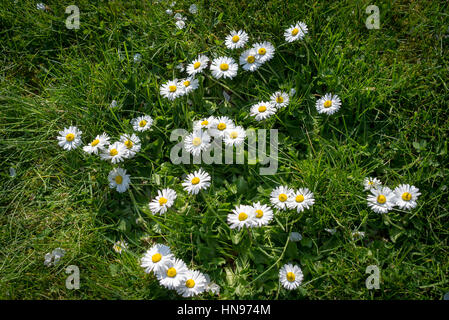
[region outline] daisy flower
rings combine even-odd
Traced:
[[[185,26],[185,22],[182,20],[177,20],[175,24],[178,29],[183,29]]]
[[[210,69],[212,73],[212,76],[218,79],[223,78],[229,78],[231,79],[237,75],[238,66],[235,62],[233,58],[224,56],[214,59],[212,62]]]
[[[163,269],[162,269],[156,273],[156,276],[159,281],[161,285],[169,289],[174,289],[178,287],[187,280],[186,277],[187,277],[188,269],[185,263],[181,259],[174,258],[167,262]]]
[[[269,42],[264,41],[266,42],[256,43],[253,47],[257,53],[256,59],[261,63],[264,63],[270,60],[274,57],[275,49],[273,45]]]
[[[178,79],[173,79],[175,80],[170,80],[163,84],[160,89],[160,94],[171,101],[175,100],[178,97],[183,94],[184,94],[184,89],[181,83],[176,80]]]
[[[195,173],[190,173],[186,178],[182,184],[182,185],[186,191],[190,194],[198,194],[200,190],[205,189],[207,189],[210,185],[211,178],[209,174],[201,169],[200,170],[193,172]]]
[[[145,270],[146,273],[150,273],[152,270],[156,273],[163,271],[166,267],[168,262],[175,258],[174,257],[169,247],[165,245],[161,244],[154,244],[150,249],[146,251],[141,261],[141,265]]]
[[[110,137],[105,133],[101,134],[103,135],[97,135],[93,141],[89,144],[83,147],[83,150],[87,153],[91,154],[95,154],[97,155],[99,151],[103,151],[105,148],[109,143]]]
[[[236,145],[236,146],[240,145],[245,142],[246,132],[244,128],[240,126],[236,126],[235,128],[226,129],[224,133],[224,139],[225,145],[230,146]]]
[[[245,205],[241,205],[239,206],[235,206],[235,209],[232,210],[232,213],[228,214],[227,219],[228,224],[230,224],[230,228],[233,229],[237,228],[239,230],[244,227],[248,227],[249,228],[253,226],[254,225],[255,211],[253,207],[251,206]]]
[[[273,218],[273,213],[272,209],[268,206],[264,204],[260,204],[260,202],[258,202],[253,204],[253,207],[255,215],[253,221],[254,219],[254,224],[258,226],[268,225]]]
[[[184,142],[184,146],[185,150],[192,154],[194,156],[198,156],[202,153],[201,152],[206,150],[209,149],[210,145],[211,138],[208,133],[203,131],[200,129],[201,130],[196,130],[191,133],[185,137]]]
[[[370,190],[371,194],[367,196],[368,205],[374,212],[379,213],[386,213],[394,207],[396,203],[396,197],[394,193],[390,188],[386,187],[382,187]]]
[[[225,116],[215,118],[211,125],[209,129],[209,131],[210,135],[216,138],[224,138],[226,130],[235,128],[234,122],[229,118]]]
[[[319,114],[320,113],[325,113],[329,115],[330,115],[338,111],[341,105],[341,101],[339,97],[330,93],[326,93],[324,96],[317,100],[316,104],[316,108]]]
[[[268,118],[276,112],[276,108],[269,102],[262,101],[252,106],[250,111],[250,115],[256,117],[254,118],[258,121],[264,120]]]
[[[227,34],[225,41],[225,45],[228,49],[232,49],[241,48],[246,44],[249,38],[247,33],[245,31],[241,30],[238,31],[232,30],[228,36]]]
[[[303,279],[303,274],[301,269],[298,265],[286,264],[280,269],[279,274],[279,278],[281,283],[284,287],[285,288],[289,290],[295,289],[302,283]]]
[[[287,29],[285,30],[284,35],[286,41],[288,42],[292,42],[297,40],[301,40],[308,32],[308,28],[306,24],[302,22],[298,22],[294,25],[292,25]]]
[[[286,93],[281,91],[277,91],[270,97],[270,101],[273,105],[273,106],[277,108],[286,107],[289,103],[289,95]]]
[[[163,214],[173,205],[175,200],[177,197],[177,195],[175,191],[169,188],[167,188],[162,190],[158,190],[158,194],[149,204],[150,209],[153,215],[159,214]]]
[[[205,130],[209,129],[215,119],[215,117],[211,116],[210,117],[201,119],[193,122],[193,128],[194,130],[207,129]]]
[[[179,83],[179,87],[181,87],[183,91],[183,94],[187,95],[188,94],[198,88],[199,84],[199,80],[191,77],[188,77],[188,78],[180,80]]]
[[[108,146],[110,147],[106,148],[108,149],[103,150],[103,152],[100,156],[102,160],[111,160],[111,163],[115,164],[116,163],[123,161],[127,156],[128,152],[124,144],[118,141]]]
[[[364,188],[364,190],[368,191],[374,188],[374,189],[379,187],[383,184],[382,183],[379,179],[370,177],[366,177],[363,182]]]
[[[81,139],[82,131],[81,131],[74,126],[70,126],[69,128],[64,128],[64,130],[58,132],[60,136],[57,137],[58,141],[58,145],[64,149],[65,150],[70,150],[75,149],[82,143]]]
[[[128,245],[125,241],[117,241],[113,246],[113,250],[118,253],[121,254],[122,252],[122,250],[127,249]]]
[[[150,116],[146,115],[132,119],[131,122],[132,126],[135,131],[142,132],[147,130],[150,129],[151,126],[153,122],[153,120]]]
[[[396,205],[401,209],[403,209],[408,210],[416,207],[417,206],[417,202],[416,201],[419,195],[421,195],[422,194],[418,191],[420,190],[414,186],[411,186],[407,184],[402,184],[400,185],[394,189],[394,192],[396,196]]]
[[[119,193],[123,193],[124,192],[128,189],[130,181],[130,175],[126,174],[126,170],[121,168],[114,168],[109,172],[108,179],[110,188],[116,188],[116,189]]]
[[[192,270],[188,270],[186,274],[186,280],[180,283],[176,288],[177,293],[185,297],[190,297],[195,296],[202,293],[206,290],[207,286],[207,281],[205,277],[201,272]]]
[[[315,201],[313,195],[313,194],[309,189],[305,188],[301,188],[294,192],[292,196],[287,203],[287,207],[290,209],[296,209],[298,213],[304,211],[304,209],[308,209],[313,205]]]
[[[242,67],[244,70],[253,72],[259,68],[261,64],[256,58],[257,53],[255,49],[253,48],[245,51],[240,55],[239,62]]]
[[[209,60],[206,56],[202,55],[200,55],[188,65],[186,69],[187,73],[191,76],[193,76],[197,74],[202,72],[205,68],[207,68]]]
[[[135,156],[136,153],[140,151],[141,147],[141,142],[139,137],[133,133],[132,135],[126,134],[125,134],[120,137],[120,141],[123,143],[126,148],[127,154],[127,158],[131,158]]]
[[[294,192],[292,189],[285,186],[279,186],[272,190],[272,191],[270,195],[270,200],[273,205],[277,208],[282,210],[286,210],[290,199],[294,198]]]

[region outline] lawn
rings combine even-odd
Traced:
[[[169,1],[46,1],[46,10],[38,10],[36,1],[2,1],[0,5],[0,299],[183,299],[176,291],[163,288],[155,276],[140,267],[142,255],[155,243],[164,244],[190,268],[207,274],[220,288],[219,295],[208,291],[192,299],[441,299],[449,290],[449,160],[447,139],[449,130],[449,53],[448,4],[444,1],[320,1],[316,0],[228,1]],[[174,164],[169,155],[176,142],[169,139],[174,129],[192,130],[192,121],[211,116],[226,116],[245,129],[278,129],[278,171],[271,175],[260,175],[261,162],[238,164]],[[252,73],[241,68],[233,79],[215,79],[207,69],[198,76],[199,88],[171,102],[160,94],[160,87],[168,81],[188,76],[177,65],[187,65],[200,54],[210,57],[229,56],[238,61],[243,49],[229,50],[224,40],[231,30],[245,30],[250,37],[246,49],[256,42],[269,41],[275,46],[275,56]],[[82,146],[68,152],[58,145],[58,132],[73,125],[82,131],[83,146],[105,131],[114,142],[124,133],[133,133],[131,119],[147,114],[154,120],[150,130],[138,133],[142,149],[132,158],[116,165],[84,152]],[[275,187],[284,185],[296,189],[302,187],[312,190],[316,204],[304,211],[273,209],[274,218],[268,225],[257,228],[231,229],[226,219],[236,205],[270,204],[270,194]],[[395,207],[386,214],[375,213],[368,205],[363,183],[366,177],[376,177],[387,187],[410,184],[421,190],[416,207],[408,211]],[[262,122],[249,115],[251,106],[280,90],[291,94],[289,105]],[[211,186],[196,195],[188,194],[181,185],[186,175],[201,167],[211,175]],[[304,279],[296,290],[286,290],[279,281],[279,271],[286,262],[301,266]],[[165,214],[153,215],[148,205],[164,187],[177,191],[175,203]],[[119,165],[132,177],[128,191],[121,193],[109,187],[108,173]],[[328,92],[339,95],[342,107],[332,115],[317,113],[316,100]],[[309,31],[301,41],[286,42],[283,31],[298,21],[306,23]],[[66,7],[76,3],[80,12],[79,30],[66,28]],[[66,267],[76,265],[80,272],[80,289],[66,289]],[[368,29],[366,7],[372,4],[379,6],[380,29]],[[380,288],[368,290],[365,283],[371,264],[380,270]],[[58,265],[45,266],[45,255],[58,247],[66,250]],[[176,27],[175,12],[186,17],[184,29]],[[117,241],[125,241],[129,246],[120,253],[112,248]],[[301,241],[289,241],[290,232],[300,232]],[[197,13],[188,12],[191,3],[197,4]]]

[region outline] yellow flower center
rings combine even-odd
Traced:
[[[281,202],[285,202],[287,199],[287,195],[283,193],[279,195],[278,198]]]
[[[255,62],[255,57],[253,56],[248,56],[246,60],[247,60],[247,62],[252,64],[253,63]]]
[[[196,137],[192,140],[192,144],[195,146],[199,146],[201,143],[201,138],[197,137]]]
[[[232,41],[235,43],[239,41],[239,39],[240,39],[238,35],[235,35],[232,37]]]
[[[408,192],[406,192],[402,194],[402,199],[405,201],[410,201],[412,199],[412,195]]]
[[[294,28],[291,32],[292,35],[295,36],[299,33],[299,29],[298,28]]]
[[[217,129],[221,131],[225,130],[226,128],[226,124],[224,123],[220,123],[217,125]]]
[[[166,198],[162,197],[158,200],[158,201],[161,206],[166,204],[168,200]]]
[[[229,65],[227,63],[223,63],[220,65],[220,69],[223,71],[227,71],[229,69]]]
[[[194,177],[191,181],[191,182],[193,185],[197,185],[200,181],[201,180],[197,177]]]
[[[287,280],[290,282],[294,282],[296,277],[294,273],[292,272],[288,272],[286,276]]]
[[[264,55],[266,53],[266,49],[264,48],[259,48],[258,51],[259,56],[260,55]]]
[[[118,175],[115,177],[115,180],[116,184],[122,184],[123,180],[122,176]]]
[[[110,156],[116,156],[118,153],[117,149],[113,148],[115,149],[111,149],[110,152]]]
[[[260,106],[258,109],[259,112],[265,112],[267,110],[266,106]]]
[[[70,133],[66,135],[66,141],[69,141],[70,142],[74,140],[75,139],[75,135],[72,133]]]
[[[234,131],[230,133],[230,138],[235,139],[238,137],[238,132]]]
[[[304,201],[304,196],[302,195],[297,195],[295,199],[296,201],[296,202],[300,203]]]
[[[256,217],[258,218],[262,218],[263,216],[263,211],[259,209],[257,210],[256,211]]]
[[[383,195],[379,195],[377,198],[377,202],[381,204],[384,204],[386,201],[386,197]]]
[[[276,96],[276,102],[279,103],[283,103],[284,100],[282,96],[278,96],[277,98]]]
[[[331,107],[332,105],[332,101],[330,100],[328,100],[324,102],[324,107],[327,108]]]
[[[188,279],[185,284],[187,286],[185,287],[192,288],[195,286],[195,281],[192,279]]]
[[[162,259],[162,255],[159,253],[157,253],[153,255],[152,258],[152,262],[155,263],[159,262]]]
[[[167,272],[167,276],[172,278],[176,276],[177,272],[175,268],[172,267],[168,269]]]
[[[170,85],[172,86],[169,86],[169,91],[171,92],[175,92],[177,89],[178,88],[174,85]]]
[[[194,69],[198,69],[201,65],[202,64],[198,61],[194,63]]]
[[[129,149],[133,147],[133,142],[130,140],[126,140],[124,143],[127,148]]]
[[[201,122],[202,127],[203,126],[207,126],[209,124],[208,120],[205,120]]]
[[[139,122],[139,126],[142,127],[146,127],[144,126],[148,123],[147,122],[146,120],[142,120]]]
[[[373,181],[369,181],[368,183],[369,185],[373,185],[375,183]]]
[[[183,81],[185,82],[183,83],[185,87],[191,86],[190,85],[190,81],[186,80],[187,81]]]
[[[238,217],[239,221],[243,221],[247,219],[248,217],[248,215],[246,213],[242,212],[241,212]]]

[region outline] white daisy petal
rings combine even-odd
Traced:
[[[169,247],[165,245],[161,244],[155,244],[145,253],[141,261],[141,265],[145,270],[146,273],[149,273],[153,271],[156,273],[158,273],[166,269],[168,262],[174,259],[174,257]]]
[[[379,213],[386,213],[390,211],[396,204],[396,197],[394,193],[390,188],[386,187],[382,187],[370,190],[371,194],[367,196],[368,205],[374,212]]]
[[[402,184],[400,185],[394,189],[394,191],[396,198],[396,205],[401,209],[409,210],[414,208],[417,206],[417,202],[418,196],[422,194],[418,191],[420,190],[414,186],[411,186],[407,184]]]
[[[211,138],[208,133],[204,131],[201,129],[194,131],[185,137],[184,142],[184,146],[185,150],[192,154],[194,156],[198,156],[200,155],[202,151],[208,150],[210,148],[211,144],[210,145]]]
[[[280,269],[279,274],[279,279],[284,288],[291,290],[296,289],[302,283],[303,279],[303,274],[301,269],[298,265],[286,264]]]
[[[214,59],[212,62],[210,69],[212,73],[212,76],[218,79],[223,78],[228,78],[232,79],[233,78],[237,75],[238,67],[233,58],[224,56]]]
[[[256,117],[254,118],[258,121],[264,120],[270,117],[274,114],[276,113],[277,109],[269,102],[262,101],[252,106],[250,111],[250,115]]]
[[[283,210],[285,210],[289,207],[287,206],[289,202],[294,196],[294,191],[286,186],[279,186],[272,190],[272,191],[270,195],[270,200],[273,205],[277,208]]]
[[[132,126],[135,131],[142,132],[150,129],[153,122],[153,119],[149,116],[145,115],[132,119],[131,122]]]
[[[77,127],[73,126],[68,127],[70,128],[64,128],[64,130],[60,131],[59,132],[59,136],[57,137],[58,143],[58,145],[64,149],[69,151],[76,148],[81,145],[82,141],[81,140],[82,131],[80,131]]]
[[[299,40],[302,40],[304,37],[308,32],[308,28],[306,24],[302,22],[297,22],[296,24],[291,26],[287,29],[285,30],[284,35],[285,39],[287,42],[291,42]]]
[[[205,277],[202,273],[198,271],[188,270],[185,276],[185,281],[181,282],[176,288],[177,293],[185,297],[190,297],[195,296],[202,293],[206,290],[208,282]]]
[[[249,38],[246,32],[242,30],[237,31],[233,30],[228,36],[226,36],[225,42],[225,46],[229,49],[235,49],[244,47],[244,46],[247,42]]]
[[[103,160],[109,160],[114,164],[124,161],[128,154],[128,152],[124,144],[118,141],[108,146],[108,148],[103,150],[102,155],[101,153],[100,158]]]
[[[130,175],[126,174],[126,170],[121,168],[115,168],[110,171],[108,178],[110,188],[116,188],[116,190],[120,193],[122,193],[126,191],[129,187],[130,179]]]
[[[170,208],[173,204],[177,197],[177,195],[175,191],[169,188],[165,188],[167,189],[160,190],[159,189],[158,194],[149,204],[150,209],[153,215],[166,213],[169,207]]]
[[[97,155],[99,151],[103,151],[109,143],[110,137],[105,133],[101,134],[103,135],[97,135],[93,141],[87,145],[83,147],[83,150],[87,153],[91,154],[95,154]]]
[[[229,223],[231,230],[236,228],[239,230],[244,227],[250,228],[255,225],[255,211],[252,206],[244,205],[236,206],[232,211],[232,213],[228,214],[227,219],[228,225]]]
[[[330,115],[331,115],[339,110],[341,105],[341,101],[339,97],[335,95],[328,93],[327,92],[324,96],[317,100],[316,104],[316,108],[319,114],[320,113],[324,113]]]
[[[301,188],[299,189],[293,193],[292,197],[290,197],[287,203],[287,207],[290,209],[296,209],[298,213],[310,208],[314,203],[315,202],[313,193],[308,189],[306,188]]]
[[[188,65],[186,69],[188,74],[191,76],[193,76],[197,74],[202,72],[205,68],[207,68],[209,60],[206,56],[202,55],[200,55],[195,59]]]
[[[182,185],[186,191],[190,194],[198,194],[200,190],[207,189],[210,185],[211,178],[209,174],[201,169],[197,171],[188,175],[187,176],[182,184]]]

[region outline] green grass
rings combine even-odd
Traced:
[[[165,13],[169,3],[152,4],[148,1],[76,1],[81,11],[80,30],[65,28],[65,8],[73,2],[47,1],[51,11],[37,11],[35,1],[3,1],[0,5],[0,166],[0,299],[176,299],[180,296],[159,286],[153,275],[145,274],[138,261],[154,241],[167,244],[188,266],[209,274],[221,287],[220,299],[440,299],[449,290],[448,147],[449,116],[448,107],[448,4],[434,1],[375,1],[380,9],[380,30],[367,30],[365,9],[373,1],[198,1],[198,15],[188,13],[189,1],[178,1],[173,9],[188,17],[185,30],[176,29],[173,18]],[[191,129],[192,120],[208,115],[227,115],[246,128],[274,128],[279,130],[279,170],[275,176],[259,176],[259,165],[202,165],[212,175],[212,187],[198,196],[188,196],[180,186],[181,177],[199,166],[171,164],[169,154],[174,143],[168,140],[174,128]],[[215,81],[208,72],[200,78],[200,88],[188,97],[179,98],[173,104],[159,95],[159,85],[172,78],[184,76],[174,66],[189,61],[200,53],[238,57],[238,53],[227,50],[222,40],[234,28],[248,31],[251,44],[257,40],[271,41],[276,47],[275,58],[253,74],[240,70],[235,80]],[[83,131],[84,142],[105,131],[114,138],[132,130],[129,120],[145,112],[156,120],[152,130],[141,136],[144,145],[138,156],[122,164],[132,176],[131,189],[122,195],[108,188],[107,177],[111,164],[77,150],[65,153],[57,144],[58,131],[73,124]],[[280,211],[271,225],[248,233],[230,230],[224,220],[236,203],[268,202],[271,189],[278,184],[309,187],[316,195],[315,207],[302,213]],[[394,210],[382,216],[369,210],[361,183],[366,176],[375,176],[392,188],[403,182],[417,186],[422,193],[417,208],[410,211]],[[249,116],[249,106],[278,90],[295,88],[297,93],[290,105],[267,122],[257,123]],[[147,205],[159,188],[172,187],[179,193],[174,210],[163,216],[152,216]],[[305,278],[300,290],[288,291],[278,286],[278,270],[287,261],[300,264]],[[328,92],[338,93],[344,103],[339,112],[329,117],[317,114],[314,104],[317,96]],[[304,41],[286,44],[282,31],[297,20],[305,21],[310,33]],[[72,291],[65,288],[65,268],[72,263],[81,269],[81,289]],[[365,268],[370,265],[380,266],[381,290],[365,289]],[[58,246],[68,251],[58,266],[44,267],[44,255]],[[111,249],[114,242],[121,239],[129,242],[129,249],[120,255]],[[288,242],[289,231],[299,231],[304,239],[298,243]],[[353,241],[351,234],[355,229],[367,233],[363,239]],[[107,108],[114,98],[121,107],[114,111]],[[232,95],[230,102],[223,101],[223,89]],[[140,64],[132,61],[135,53],[143,55]],[[16,168],[17,177],[9,177],[9,167]],[[332,236],[324,228],[337,228]],[[198,298],[218,298],[206,293]]]

